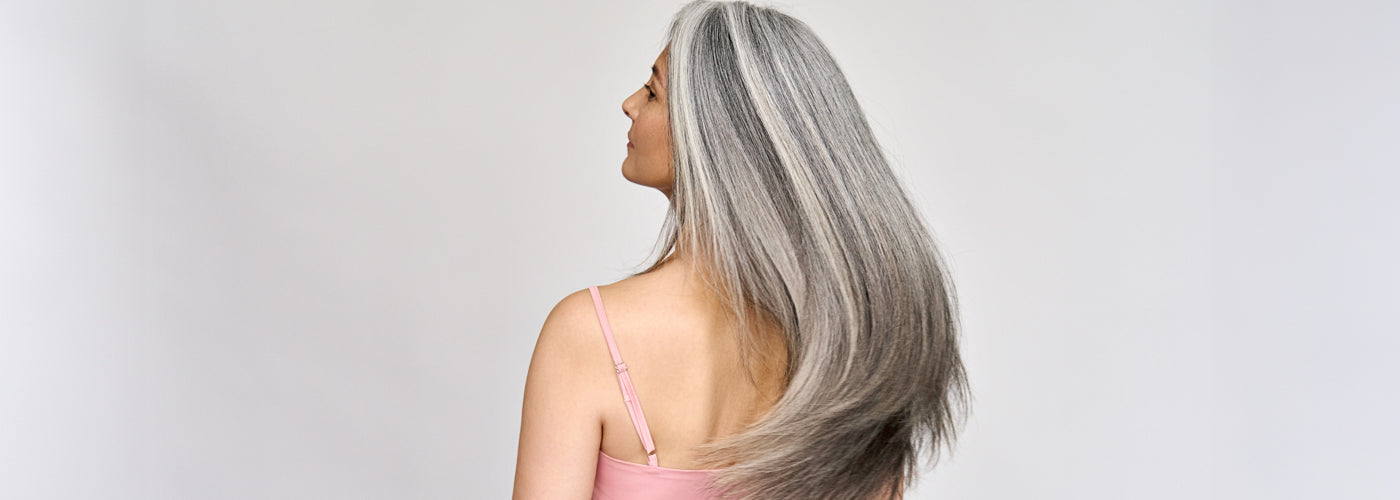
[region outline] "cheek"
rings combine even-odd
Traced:
[[[645,131],[647,143],[651,150],[655,150],[669,147],[670,142],[669,129],[669,124],[666,117],[663,116],[659,117],[654,117],[643,125]]]

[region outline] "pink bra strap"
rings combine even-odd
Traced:
[[[605,314],[599,291],[596,285],[589,288],[595,307],[615,368],[625,403],[633,424],[646,451],[648,463],[652,466],[658,466],[655,447],[639,401],[636,394],[626,366],[621,357],[611,330],[610,324]]]

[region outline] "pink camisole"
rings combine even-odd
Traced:
[[[651,499],[706,500],[718,497],[706,490],[713,469],[675,469],[658,466],[655,446],[625,364],[622,360],[603,306],[597,285],[589,288],[598,318],[614,364],[624,402],[647,455],[648,464],[644,465],[620,460],[600,451],[596,471],[593,500],[644,500]]]

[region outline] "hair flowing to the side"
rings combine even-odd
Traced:
[[[693,256],[693,265],[725,303],[748,365],[762,347],[749,333],[758,313],[781,328],[787,347],[783,394],[769,413],[744,431],[701,447],[701,466],[721,468],[712,486],[730,498],[870,500],[876,492],[901,492],[918,475],[922,453],[936,464],[940,446],[951,448],[971,396],[958,346],[959,325],[954,287],[928,227],[894,174],[844,76],[826,47],[804,23],[780,12],[742,2],[696,1],[686,4],[674,18],[666,36],[670,47],[667,80],[675,183],[661,239],[663,251],[642,274],[658,267],[671,249]]]

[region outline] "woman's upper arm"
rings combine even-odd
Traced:
[[[586,499],[591,498],[601,438],[601,414],[596,402],[598,369],[610,374],[606,349],[588,291],[584,290],[566,296],[550,312],[538,337],[529,366],[525,385],[515,477],[513,499]],[[603,351],[604,360],[591,359]]]

